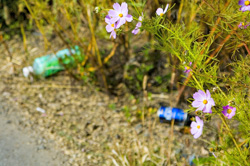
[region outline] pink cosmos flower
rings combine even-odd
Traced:
[[[110,10],[108,13],[108,14],[111,18],[111,22],[117,22],[117,27],[115,28],[119,28],[122,25],[126,23],[126,21],[130,22],[134,19],[133,18],[132,16],[128,14],[128,7],[126,2],[123,2],[120,7],[119,3],[114,3],[113,7],[114,9],[115,10]]]
[[[192,106],[198,109],[195,111],[199,110],[203,111],[205,113],[212,113],[211,107],[216,105],[215,104],[213,98],[211,98],[211,95],[208,89],[207,91],[206,89],[206,93],[201,90],[197,90],[199,91],[193,94],[193,98],[196,99],[192,102]]]
[[[250,0],[239,0],[238,4],[242,7],[239,9],[243,12],[248,11],[250,10]]]
[[[246,29],[250,24],[249,21],[247,24],[243,22],[239,22],[241,23],[238,25],[238,28],[242,29]]]
[[[110,33],[111,31],[110,38],[113,37],[115,39],[116,38],[116,34],[115,30],[116,28],[116,24],[115,23],[110,20],[112,20],[108,14],[105,18],[105,22],[109,25],[106,25],[106,29],[108,33],[109,32]]]
[[[225,116],[229,119],[230,119],[235,115],[236,109],[235,107],[232,107],[228,105],[227,106],[223,106],[223,111],[222,112],[224,115]]]
[[[203,120],[202,120],[197,116],[195,117],[196,121],[197,122],[192,122],[191,125],[191,133],[194,137],[196,139],[201,136],[203,130],[203,126],[204,124]]]
[[[156,15],[162,16],[166,13],[169,6],[169,4],[167,4],[164,11],[162,8],[158,8],[156,12],[158,14]]]
[[[190,66],[192,65],[192,62],[189,62],[189,66],[185,66],[185,71],[184,72],[188,74],[191,70]]]
[[[141,27],[142,23],[141,24],[142,20],[143,14],[142,12],[142,16],[139,17],[139,21],[136,25],[135,29],[133,30],[132,31],[132,32],[135,36],[139,31],[140,29],[139,28]]]

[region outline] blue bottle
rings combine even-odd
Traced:
[[[181,109],[172,107],[167,107],[161,106],[158,110],[158,116],[160,120],[161,123],[171,123],[172,118],[175,122],[175,124],[182,126],[185,125],[187,126],[191,124],[191,120],[190,119],[192,116],[185,112]]]

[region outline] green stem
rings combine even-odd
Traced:
[[[194,59],[195,57],[195,56],[192,52],[188,47],[178,35],[171,30],[164,26],[160,24],[159,26],[165,29],[173,34],[180,42],[187,51],[188,49],[188,51],[190,54],[190,56],[191,54]]]
[[[192,75],[192,77],[198,85],[201,90],[203,90],[203,88],[198,81],[195,76],[191,73]]]
[[[233,135],[230,129],[222,115],[221,114],[219,115],[222,121],[229,133],[229,134],[233,141],[239,153],[242,158],[242,159],[247,166],[248,164],[246,160],[245,160],[237,143],[233,136]]]
[[[217,86],[218,88],[225,98],[227,98],[226,94],[223,92],[219,86]]]

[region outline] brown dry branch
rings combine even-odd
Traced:
[[[216,30],[219,23],[220,23],[221,19],[222,18],[218,17],[215,23],[215,24],[212,29],[206,42],[204,45],[204,49],[202,50],[200,54],[201,54],[202,56],[205,51],[208,44],[212,38]],[[176,99],[176,105],[178,104],[181,96],[186,86],[190,80],[192,76],[192,72],[190,72],[187,78],[184,82],[184,83],[178,93],[178,95]],[[195,70],[197,66],[197,62],[195,62],[192,70]]]

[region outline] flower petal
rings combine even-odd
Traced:
[[[195,133],[199,132],[199,129],[196,127],[192,127],[194,128],[190,128],[192,129],[190,130],[192,135],[197,134]]]
[[[131,22],[133,19],[132,15],[128,15],[125,17],[126,21]]]
[[[193,97],[195,100],[202,101],[205,99],[206,99],[206,95],[203,91],[199,90],[199,91],[193,94]]]
[[[116,17],[112,17],[110,21],[110,23],[114,23],[118,21],[119,19],[120,21],[120,17],[118,16],[114,16]]]
[[[117,27],[117,29],[121,27],[120,26],[126,23],[126,20],[123,16],[122,19],[121,17],[117,23],[116,29]]]
[[[209,99],[211,98],[211,94],[210,94],[209,90],[206,90],[206,98]]]
[[[121,5],[120,7],[119,3],[114,3],[113,7],[117,12],[121,12]]]
[[[212,153],[215,158],[217,158],[217,157],[213,151]]]
[[[110,39],[111,37],[112,36],[115,40],[116,38],[116,32],[114,31],[112,31],[110,35]]]
[[[194,136],[195,140],[196,139],[201,136],[202,132],[202,130],[199,130]]]
[[[136,28],[132,30],[132,34],[136,35],[139,31],[138,28]]]
[[[159,14],[159,16],[163,13],[163,9],[162,8],[158,8],[156,12],[158,16]]]
[[[188,74],[191,70],[192,69],[188,69],[188,71],[185,66],[185,70],[186,69],[184,72]]]
[[[141,17],[140,15],[138,20],[141,21],[142,21],[142,15]]]
[[[114,17],[119,17],[119,13],[117,11],[113,10],[109,10],[108,14],[111,18],[112,16],[112,20]]]
[[[232,119],[235,115],[236,114],[232,112],[232,113],[229,114],[228,119]]]
[[[203,120],[200,120],[201,131],[202,130],[203,130],[204,123]]]
[[[228,119],[231,119],[234,115],[235,117],[236,112],[234,111],[232,111],[229,116]]]
[[[109,25],[106,25],[106,28],[107,32],[110,32],[114,30],[114,27],[111,26],[111,24],[107,24]]]
[[[241,21],[240,24],[239,23],[238,28],[241,28],[243,26]]]
[[[201,105],[202,103],[203,105],[202,101],[195,100],[192,102],[192,106],[196,108],[200,107]]]
[[[110,20],[111,18],[108,14],[105,18],[105,22],[108,24],[110,24]]]
[[[203,122],[197,115],[195,118],[198,125],[202,124]]]
[[[250,5],[246,6],[243,6],[239,9],[243,12],[248,11],[250,10]]]
[[[136,25],[137,28],[140,28],[142,24],[141,22],[138,22]]]
[[[227,110],[229,106],[228,104],[227,106],[223,106],[223,110]]]
[[[212,113],[211,106],[211,104],[209,103],[207,103],[204,108],[203,111],[205,113]]]
[[[225,117],[227,114],[227,110],[225,108],[222,112],[224,115]]]
[[[245,4],[244,5],[245,1],[246,0],[240,0],[238,3],[239,5],[244,6]]]
[[[123,2],[121,5],[121,13],[126,17],[128,13],[128,7],[126,2]]]
[[[197,127],[197,123],[196,122],[192,122],[190,126],[191,128],[196,127]]]
[[[208,104],[209,102],[211,106],[215,106],[215,102],[214,102],[213,98],[209,98],[211,99],[208,99]]]
[[[205,98],[206,97],[206,93],[204,91],[200,90],[198,90],[198,93]]]
[[[169,6],[169,4],[167,4],[165,8],[163,13],[165,14],[166,13]]]
[[[202,112],[203,108],[204,110],[205,104],[202,103],[196,110],[197,112],[197,110],[201,110]]]

